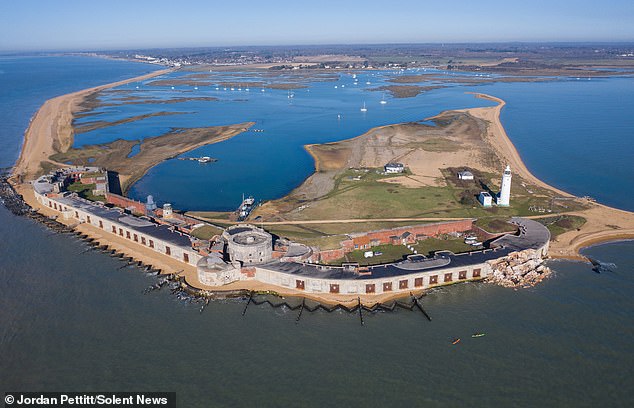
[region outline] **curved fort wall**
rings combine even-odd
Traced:
[[[494,241],[491,249],[456,255],[448,252],[440,252],[436,258],[413,258],[397,263],[360,268],[356,265],[337,267],[307,263],[274,261],[256,265],[245,265],[231,272],[232,281],[243,280],[253,280],[274,286],[314,294],[354,294],[363,295],[395,293],[406,294],[414,290],[418,290],[465,281],[479,280],[491,276],[499,267],[500,261],[508,260],[510,265],[516,263],[515,259],[524,257],[528,261],[527,266],[537,266],[542,258],[547,254],[550,236],[546,227],[534,221],[516,218],[512,221],[518,225],[519,235],[508,234]],[[220,273],[207,277],[206,272],[198,268],[200,282],[221,282]]]
[[[364,295],[394,293],[408,293],[414,290],[427,289],[433,287],[467,281],[479,280],[489,276],[492,271],[491,267],[486,263],[465,266],[450,267],[429,271],[421,271],[404,275],[380,278],[354,279],[324,279],[286,273],[267,268],[266,266],[256,267],[255,280],[277,286],[299,290],[307,293],[320,294],[355,294]]]

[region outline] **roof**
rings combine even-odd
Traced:
[[[174,245],[186,248],[191,248],[191,240],[187,234],[183,234],[165,225],[160,225],[145,219],[122,213],[118,210],[98,205],[86,200],[70,195],[66,195],[55,199],[55,200],[70,207],[76,208],[100,218],[106,219],[140,233]]]
[[[328,279],[363,280],[381,278],[392,278],[417,273],[437,271],[450,267],[459,267],[480,264],[507,255],[512,251],[508,248],[500,248],[455,255],[448,251],[440,252],[433,258],[426,258],[422,260],[406,260],[394,263],[367,267],[369,273],[359,274],[341,267],[334,267],[322,265],[306,264],[294,262],[273,262],[259,266],[262,268],[307,278]]]

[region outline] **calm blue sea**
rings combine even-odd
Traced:
[[[201,314],[196,306],[179,302],[166,291],[143,295],[143,289],[155,281],[105,255],[85,251],[85,245],[71,237],[54,234],[28,219],[15,217],[0,206],[0,349],[0,393],[12,390],[132,391],[136,390],[177,391],[178,407],[291,406],[319,407],[330,404],[354,407],[412,406],[629,407],[633,403],[634,331],[631,320],[634,313],[634,241],[591,247],[585,253],[607,264],[599,275],[587,264],[563,261],[551,262],[555,276],[532,289],[516,291],[485,284],[464,284],[433,291],[422,301],[433,319],[430,323],[417,312],[365,314],[366,326],[360,327],[357,316],[340,313],[305,314],[297,325],[295,311],[252,306],[242,318],[242,302],[214,302]],[[502,118],[523,157],[536,174],[561,188],[573,190],[564,180],[578,179],[580,188],[589,188],[582,180],[601,180],[602,174],[627,177],[626,155],[632,144],[621,132],[621,125],[631,119],[598,108],[614,109],[609,102],[617,93],[623,105],[633,103],[631,94],[623,91],[632,80],[614,80],[539,84],[547,98],[533,84],[480,86],[473,90],[489,92],[510,102]],[[37,58],[0,58],[0,89],[12,91],[0,94],[1,139],[0,166],[9,166],[15,161],[28,120],[46,98],[148,72],[151,66],[77,57],[41,57]],[[282,161],[305,160],[307,175],[312,165],[300,150],[303,143],[335,139],[374,126],[379,117],[402,102],[390,99],[384,111],[377,103],[383,95],[351,92],[350,98],[341,96],[341,106],[321,112],[324,122],[335,121],[313,131],[294,119],[269,121],[262,110],[252,117],[265,132],[251,133],[214,146],[209,154],[220,158],[223,166],[235,146],[255,158],[267,155],[279,135]],[[422,119],[443,109],[481,104],[456,88],[431,92],[392,112],[404,120]],[[307,123],[319,124],[319,104],[297,90],[290,105],[286,93],[261,95],[282,109],[304,111]],[[531,154],[552,155],[547,139],[561,138],[563,130],[579,138],[569,146],[588,160],[568,159],[562,146],[560,159],[530,160]],[[159,104],[157,109],[176,109],[198,113],[168,117],[185,125],[189,115],[199,127],[208,120],[200,117],[203,106],[198,102],[186,107]],[[213,122],[214,108],[224,103],[206,102],[209,124],[253,119],[226,111]],[[631,209],[631,196],[604,184],[605,203],[625,202]],[[563,115],[568,124],[562,127],[556,111],[540,116],[530,109],[551,98],[563,103],[548,102]],[[236,190],[272,196],[278,193],[249,183]],[[136,187],[160,185],[162,165]],[[366,118],[350,119],[364,99],[369,108]],[[581,139],[591,125],[602,133],[594,139]],[[559,184],[561,160],[568,160],[568,176]],[[334,105],[326,83],[321,83],[323,100]],[[516,103],[537,120],[519,119],[522,110],[514,111]],[[256,110],[257,102],[244,102],[244,113]],[[519,132],[527,125],[537,126],[534,134]],[[350,123],[335,122],[340,110]],[[151,119],[147,126],[173,126]],[[486,332],[486,337],[471,339],[474,331]],[[455,336],[464,339],[457,347],[450,344]],[[212,166],[202,171],[218,172],[225,167]],[[275,176],[292,187],[286,175]],[[575,106],[567,116],[562,106]],[[258,142],[262,153],[250,151]],[[603,167],[595,167],[592,160],[601,160]],[[161,199],[177,201],[169,194]]]

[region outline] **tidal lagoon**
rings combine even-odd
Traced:
[[[363,328],[356,317],[342,312],[306,314],[297,325],[295,312],[263,306],[251,307],[243,318],[241,301],[212,302],[201,315],[198,306],[180,301],[165,291],[142,294],[156,279],[104,255],[85,251],[85,244],[69,236],[55,234],[27,219],[14,217],[0,206],[0,225],[3,239],[0,250],[0,382],[3,390],[117,390],[176,391],[180,407],[234,406],[321,406],[334,402],[354,406],[418,405],[583,406],[630,406],[634,390],[631,381],[634,353],[632,326],[634,273],[633,242],[617,242],[587,249],[585,253],[605,263],[598,274],[586,263],[562,261],[550,262],[555,276],[533,289],[516,291],[482,283],[457,285],[432,291],[422,300],[433,320],[429,323],[419,312],[367,313]],[[16,160],[24,128],[39,105],[52,96],[145,73],[153,66],[74,57],[39,58],[34,66],[29,58],[0,59],[0,87],[18,86],[10,98],[3,98],[0,114],[10,126],[1,139],[12,151],[3,150],[0,165],[7,168]],[[521,109],[515,108],[513,87],[535,87],[535,84],[497,84],[471,88],[503,97],[508,103],[502,116],[508,132],[533,172],[558,187],[579,194],[570,183],[556,181],[561,163],[555,160],[532,161],[545,141],[556,137],[583,157],[596,157],[603,163],[599,168],[584,160],[572,159],[567,166],[571,173],[588,172],[599,181],[602,174],[624,174],[624,164],[633,142],[618,129],[628,119],[609,112],[593,116],[602,133],[596,144],[575,142],[589,127],[574,129],[575,120],[570,120],[567,135],[557,122],[558,116],[523,121]],[[336,123],[311,135],[297,114],[285,128],[282,118],[268,119],[263,111],[257,119],[266,132],[241,136],[201,150],[220,160],[208,167],[201,180],[217,177],[236,150],[251,152],[252,161],[286,145],[283,157],[299,157],[291,173],[311,173],[313,164],[300,145],[352,136],[376,124],[357,119],[346,132],[336,133],[337,110],[332,111]],[[454,87],[419,95],[393,122],[423,119],[444,109],[474,106],[484,103]],[[275,178],[284,186],[274,190],[270,181],[261,186],[257,179],[230,188],[225,197],[211,194],[199,204],[184,195],[184,208],[231,209],[241,190],[267,198],[283,194],[304,178]],[[574,99],[576,82],[541,83],[542,93],[521,92],[516,102],[527,109],[538,103],[544,92],[556,100],[558,87],[566,104],[552,103],[551,109],[568,107],[582,117],[577,108],[589,102],[586,94]],[[132,189],[140,196],[151,190],[164,201],[179,201],[164,167],[191,163],[173,160],[156,167]],[[617,186],[604,186],[605,203],[632,210],[631,194]],[[614,82],[633,79],[611,79],[592,82],[592,100],[613,98]],[[298,89],[291,106],[286,91],[281,91],[279,103],[293,110],[299,103]],[[355,96],[355,103],[349,102],[343,117],[359,113]],[[177,123],[195,114],[157,118]],[[225,123],[252,120],[238,112]],[[253,167],[257,173],[270,169],[264,159]],[[160,109],[189,110],[176,104],[160,105]],[[620,104],[632,103],[634,96],[624,92]],[[579,184],[595,197],[598,187]],[[223,103],[209,101],[208,115]],[[275,134],[265,125],[279,120]],[[487,333],[483,338],[470,338],[473,332]],[[463,339],[459,345],[450,345],[455,336]],[[192,102],[191,111],[200,110],[199,102]],[[369,92],[377,103],[382,95]],[[191,166],[182,169],[194,178]],[[41,83],[54,83],[57,87],[46,88]],[[317,102],[312,103],[318,124]],[[545,135],[543,129],[560,129]],[[595,104],[592,112],[606,105]],[[386,106],[398,105],[393,99]]]

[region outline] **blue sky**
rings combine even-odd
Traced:
[[[107,1],[75,0],[2,0],[0,4],[0,50],[103,49],[154,47],[258,45],[437,42],[570,41],[634,41],[634,0],[607,0],[603,2],[583,0],[531,0],[516,4],[514,0],[394,1],[320,0],[308,2],[302,0],[218,1],[111,0]]]

